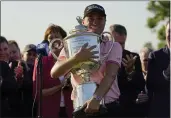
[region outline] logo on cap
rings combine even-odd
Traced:
[[[95,5],[92,5],[87,7],[87,11],[91,10],[92,9],[99,9],[103,11],[105,10],[99,6]]]

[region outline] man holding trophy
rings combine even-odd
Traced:
[[[120,93],[117,83],[117,78],[116,76],[120,67],[121,63],[122,55],[122,48],[120,44],[116,42],[103,39],[103,31],[105,26],[106,20],[106,16],[104,8],[101,6],[96,4],[92,4],[85,8],[84,15],[83,19],[77,19],[80,24],[78,27],[77,25],[73,31],[72,29],[71,35],[64,39],[64,48],[61,52],[59,56],[58,60],[53,67],[51,73],[52,78],[56,78],[69,72],[71,72],[71,82],[73,86],[73,91],[71,97],[74,103],[75,110],[73,114],[75,118],[77,117],[79,118],[96,116],[111,117],[118,116],[119,110],[118,104],[118,100]]]

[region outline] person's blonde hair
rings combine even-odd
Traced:
[[[140,51],[140,54],[144,52],[144,53],[148,53],[148,54],[153,51],[152,49],[147,47],[143,47]]]

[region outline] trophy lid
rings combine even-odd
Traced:
[[[82,24],[82,18],[79,16],[77,16],[76,19],[78,21],[79,25],[77,25],[76,24],[75,29],[71,30],[69,33],[71,34],[79,32],[83,32],[87,31],[87,27]]]

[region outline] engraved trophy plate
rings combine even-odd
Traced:
[[[92,51],[99,51],[100,53],[100,50],[98,49],[100,49],[98,41],[99,40],[97,36],[91,35],[80,35],[82,36],[73,37],[68,40],[66,40],[66,41],[68,45],[69,51],[68,49],[69,53],[69,57],[73,56],[76,52],[78,52],[79,49],[86,43],[90,44],[87,46],[89,47],[94,45],[98,46]],[[99,56],[99,52],[98,54],[95,55]],[[100,59],[95,59],[98,60]]]

